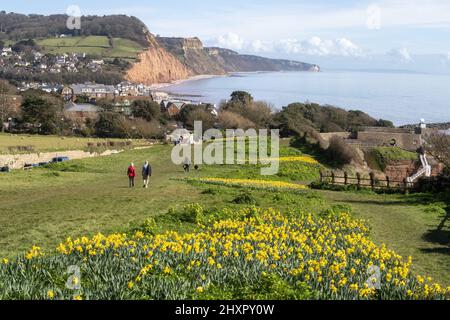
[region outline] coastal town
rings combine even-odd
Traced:
[[[135,84],[128,82],[124,82],[117,85],[109,85],[93,83],[84,83],[69,85],[29,82],[22,82],[18,88],[18,93],[13,95],[7,95],[8,102],[17,114],[20,110],[22,99],[20,93],[29,90],[36,90],[55,95],[64,99],[64,113],[71,118],[73,117],[84,121],[89,118],[94,120],[102,109],[98,105],[98,101],[108,101],[115,107],[113,111],[127,116],[131,116],[131,106],[134,101],[150,101],[158,103],[161,107],[161,112],[166,112],[171,117],[176,117],[186,105],[204,105],[204,103],[197,101],[182,99],[163,91],[158,91],[151,87],[140,84]],[[13,130],[14,126],[14,118],[9,118],[8,122],[3,122],[3,129]],[[207,104],[213,114],[217,114],[216,105]]]

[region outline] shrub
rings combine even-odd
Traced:
[[[190,204],[186,206],[180,211],[171,210],[170,215],[174,218],[182,222],[193,223],[199,223],[202,219],[204,215],[204,210],[202,206],[198,204]]]
[[[215,189],[209,188],[201,192],[201,194],[206,195],[215,195],[219,192]]]
[[[330,161],[334,161],[342,165],[347,164],[355,163],[360,164],[363,162],[360,156],[355,148],[347,143],[341,138],[337,136],[333,136],[330,140],[328,149],[326,150],[326,154],[329,160]]]
[[[157,234],[157,226],[155,218],[148,218],[142,225],[139,229],[147,234],[153,235]]]
[[[251,121],[249,119],[245,118],[239,114],[229,111],[221,111],[218,117],[218,121],[220,125],[222,128],[231,129],[243,129],[245,130],[251,128],[255,128],[255,124]]]
[[[243,191],[245,192],[240,193],[232,202],[236,204],[245,204],[256,205],[257,203],[257,202],[253,195],[247,191]]]

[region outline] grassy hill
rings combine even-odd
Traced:
[[[138,43],[134,41],[122,38],[109,38],[105,36],[88,36],[86,37],[49,38],[37,40],[37,44],[42,47],[44,52],[53,54],[72,53],[84,53],[108,59],[121,58],[127,60],[135,60],[138,54],[144,50],[144,47]]]
[[[203,166],[187,175],[191,179],[188,183],[181,167],[173,165],[170,160],[171,146],[155,146],[149,149],[129,151],[113,156],[72,161],[52,167],[2,174],[0,180],[2,199],[0,203],[0,256],[13,257],[24,252],[33,245],[42,245],[46,252],[51,253],[58,244],[68,237],[93,236],[98,233],[126,232],[132,234],[136,230],[142,230],[151,234],[160,234],[166,231],[177,231],[183,234],[198,230],[197,222],[211,214],[217,219],[216,212],[238,218],[235,214],[246,208],[255,206],[264,210],[271,208],[289,213],[287,217],[296,217],[302,213],[311,213],[315,217],[325,217],[340,212],[352,210],[353,217],[365,219],[370,229],[370,238],[377,245],[385,244],[406,259],[410,254],[413,258],[412,271],[431,276],[442,284],[450,284],[450,278],[446,268],[449,264],[448,243],[442,242],[442,236],[449,229],[442,221],[443,210],[436,199],[430,198],[428,203],[419,199],[424,195],[380,195],[364,192],[339,192],[287,189],[282,189],[286,183],[298,184],[301,176],[313,178],[318,166],[304,162],[304,157],[299,157],[300,163],[282,160],[280,174],[270,177],[261,177],[257,166]],[[137,189],[130,190],[127,185],[126,168],[131,160],[139,166],[146,160],[150,160],[154,172],[149,190],[139,187],[140,176]],[[295,157],[301,154],[285,145],[282,149],[281,157]],[[207,182],[210,177],[222,179],[222,184]],[[258,187],[262,179],[269,187]],[[134,291],[129,294],[138,294],[135,298],[145,298]],[[241,187],[238,179],[246,181]],[[205,273],[207,277],[213,277],[213,273]],[[171,276],[168,270],[165,276]]]

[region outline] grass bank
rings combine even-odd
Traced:
[[[188,205],[196,203],[210,210],[228,208],[232,210],[238,210],[251,206],[270,208],[284,212],[323,214],[353,209],[353,214],[357,217],[367,219],[371,238],[378,246],[383,243],[404,257],[413,256],[414,270],[433,277],[436,281],[446,285],[450,284],[450,260],[448,234],[448,223],[445,219],[442,204],[435,201],[397,195],[377,195],[369,193],[346,193],[308,190],[297,192],[258,189],[234,184],[211,185],[199,182],[187,183],[184,178],[200,179],[210,178],[233,179],[263,179],[301,184],[311,180],[319,169],[312,164],[299,167],[294,163],[295,170],[291,170],[292,162],[282,162],[279,175],[265,178],[260,177],[258,166],[203,166],[187,175],[180,166],[173,165],[170,159],[171,147],[160,145],[149,149],[129,151],[108,157],[78,160],[54,167],[34,169],[28,172],[18,171],[0,176],[1,199],[0,204],[0,256],[14,257],[21,254],[35,244],[51,250],[67,237],[93,236],[99,232],[106,234],[140,229],[146,220],[155,227],[157,232],[175,230],[182,233],[194,231],[197,224],[181,219],[160,219]],[[147,159],[152,165],[154,173],[149,190],[140,188],[139,183],[133,191],[127,185],[126,169],[131,160],[140,166]]]

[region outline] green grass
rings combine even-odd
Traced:
[[[74,150],[82,150],[86,149],[89,142],[98,143],[96,142],[119,141],[124,141],[119,139],[103,139],[91,138],[69,137],[51,136],[29,135],[21,135],[1,134],[0,132],[0,154],[9,154],[10,152],[9,147],[26,146],[32,146],[35,153],[36,152],[50,152]],[[133,146],[140,146],[145,144],[145,141],[133,140]]]
[[[245,190],[231,187],[187,183],[181,180],[186,177],[181,166],[174,166],[170,159],[171,147],[160,145],[149,149],[129,151],[108,157],[78,160],[53,167],[14,172],[0,175],[1,200],[0,205],[0,256],[12,257],[22,253],[35,244],[51,249],[67,237],[91,236],[97,233],[126,232],[142,226],[143,222],[152,217],[162,217],[189,204],[198,203],[207,208],[241,208],[249,205],[239,200]],[[271,207],[284,211],[309,212],[318,214],[336,206],[353,208],[355,216],[368,219],[374,241],[379,244],[383,243],[403,256],[412,255],[416,270],[446,285],[450,284],[449,229],[448,222],[444,221],[441,203],[425,204],[436,200],[423,201],[416,196],[378,195],[367,192],[336,192],[311,190],[300,194],[251,190],[249,198],[255,205],[265,208]],[[208,177],[261,177],[258,168],[250,166],[201,166],[199,171],[191,171],[189,178]],[[130,190],[127,185],[126,168],[131,160],[139,166],[146,160],[150,160],[154,172],[149,190],[141,189],[139,176],[136,189]],[[183,232],[192,230],[196,225],[158,218],[157,231],[175,230]],[[266,178],[277,180],[296,180],[293,175]],[[286,153],[295,152],[287,149]]]
[[[134,60],[141,51],[145,50],[141,45],[131,40],[120,38],[113,38],[111,42],[107,36],[89,36],[87,37],[57,38],[51,38],[38,40],[37,42],[43,49],[47,53],[57,54],[68,53],[85,53],[89,55],[96,55],[108,59],[117,58],[121,58],[129,60]]]
[[[366,219],[371,227],[371,236],[375,243],[379,244],[383,243],[404,257],[413,256],[413,267],[418,273],[427,274],[446,285],[450,285],[450,227],[450,222],[445,212],[442,208],[443,204],[439,203],[433,204],[433,198],[426,201],[418,200],[416,195],[380,195],[369,192],[345,192],[319,191],[319,194],[332,203],[350,205],[356,217]]]
[[[373,158],[374,162],[383,170],[389,162],[399,161],[404,160],[418,160],[418,153],[414,152],[407,151],[397,147],[378,147],[371,150],[369,158]]]

